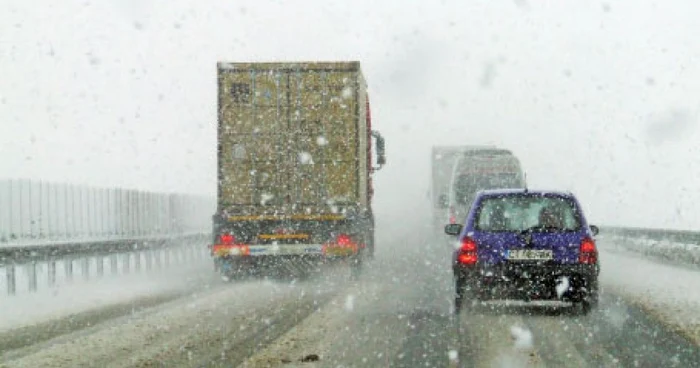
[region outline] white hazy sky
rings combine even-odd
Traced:
[[[360,60],[369,83],[375,125],[387,139],[389,165],[376,176],[377,212],[385,221],[410,222],[409,213],[426,210],[430,145],[489,143],[512,149],[522,160],[532,187],[569,189],[579,195],[593,224],[699,228],[700,132],[697,128],[700,87],[699,2],[688,0],[625,0],[604,2],[568,0],[470,1],[255,1],[47,0],[0,0],[0,178],[29,178],[166,191],[215,193],[216,61]]]

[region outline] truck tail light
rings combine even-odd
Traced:
[[[339,246],[344,247],[352,246],[350,245],[353,244],[352,240],[350,236],[346,234],[341,234],[337,236],[336,242]]]
[[[247,244],[240,244],[236,242],[237,240],[235,236],[229,233],[223,233],[218,236],[217,241],[211,248],[211,252],[212,256],[216,255],[221,256],[225,256],[229,255],[236,256],[246,256],[250,254],[250,250]]]
[[[231,245],[235,243],[236,239],[233,235],[228,233],[224,233],[224,234],[219,235],[219,239],[218,243],[222,245]]]
[[[325,255],[330,255],[332,254],[336,255],[340,254],[357,253],[359,245],[353,239],[350,235],[341,233],[335,237],[335,239],[327,243],[322,246],[322,253]]]

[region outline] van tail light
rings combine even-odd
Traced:
[[[454,207],[450,207],[449,210],[449,223],[451,224],[455,224],[456,222],[456,217]]]
[[[589,237],[585,237],[580,244],[579,263],[584,264],[597,264],[598,254],[597,249],[594,241]]]
[[[467,265],[472,265],[476,264],[478,260],[477,249],[477,243],[472,238],[468,237],[464,237],[462,240],[458,255],[457,260],[460,264]]]

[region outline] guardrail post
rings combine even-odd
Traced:
[[[82,271],[83,277],[85,280],[89,280],[89,259],[86,255],[86,257],[82,258],[81,262],[82,264]]]
[[[152,250],[153,256],[154,254],[155,267],[158,269],[162,268],[161,267],[161,257],[162,253],[160,248],[158,249]]]
[[[7,289],[8,295],[15,295],[16,291],[16,279],[15,275],[16,273],[16,269],[14,264],[8,264],[6,265],[6,269]]]
[[[140,272],[141,266],[141,253],[142,252],[138,251],[134,253],[135,258],[134,267],[135,272]]]
[[[104,257],[100,255],[97,257],[96,258],[96,268],[97,276],[101,278],[104,274]]]
[[[125,253],[123,257],[123,263],[124,261],[123,269],[124,273],[129,273],[130,271],[130,262],[131,254],[129,253]]]
[[[37,266],[36,261],[31,261],[31,262],[26,265],[26,266],[28,270],[28,287],[30,292],[36,292],[37,288]]]
[[[152,267],[152,261],[153,255],[151,250],[146,250],[143,252],[144,254],[146,266],[146,271],[149,272],[151,271]]]
[[[110,257],[110,263],[111,273],[114,275],[118,274],[118,258],[117,254],[112,254]]]
[[[68,282],[72,282],[73,278],[73,259],[71,258],[67,258],[69,259],[65,259],[64,264],[66,278]]]
[[[56,282],[56,263],[54,259],[50,259],[48,262],[47,267],[48,281],[48,285],[51,287],[55,286]]]
[[[170,265],[170,249],[168,248],[162,248],[164,259],[164,265],[167,269]]]

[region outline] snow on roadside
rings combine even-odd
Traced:
[[[35,293],[22,294],[14,296],[0,296],[0,308],[3,316],[0,320],[0,332],[33,324],[44,322],[97,308],[126,302],[148,296],[153,296],[190,289],[202,284],[202,280],[213,273],[209,264],[176,270],[168,270],[163,272],[150,274],[135,274],[114,278],[106,277],[102,280],[95,280],[91,282],[77,282],[71,285],[65,285],[49,289],[42,289]]]
[[[616,250],[605,243],[612,241],[603,239],[600,249],[600,258],[601,266],[600,281],[604,292],[611,292],[621,296],[633,302],[637,302],[677,330],[681,331],[691,338],[700,346],[700,287],[700,271],[660,263],[641,257],[637,254],[621,250]]]
[[[606,240],[605,245],[611,248],[638,253],[648,257],[658,258],[683,264],[696,266],[700,265],[700,245],[691,243],[684,243],[666,240],[656,240],[643,237],[628,237],[612,235],[605,235],[604,239]]]

